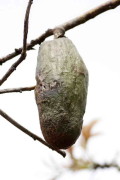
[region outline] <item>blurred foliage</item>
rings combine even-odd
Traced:
[[[85,156],[79,157],[81,158],[76,158],[74,154],[75,148],[76,148],[74,145],[72,146],[68,149],[67,150],[68,154],[69,153],[70,160],[71,158],[71,164],[67,167],[70,169],[76,171],[74,170],[88,169],[93,168],[94,164],[94,162],[88,158],[86,160]],[[80,148],[82,148],[84,153],[86,153],[87,147],[87,145],[89,141],[91,138],[96,136],[100,134],[101,133],[93,133],[93,129],[94,127],[98,122],[98,120],[94,120],[92,121],[87,125],[82,128],[82,132],[80,140]]]
[[[81,144],[81,148],[82,146],[85,150],[87,145],[87,144],[89,140],[91,137],[99,135],[101,133],[92,133],[92,131],[94,127],[96,124],[97,122],[98,124],[98,120],[94,120],[92,121],[87,125],[83,127],[82,132]]]
[[[109,168],[113,167],[120,171],[120,166],[115,162],[117,161],[113,161],[109,163],[106,163],[100,164],[94,161],[88,154],[88,142],[94,137],[96,137],[101,134],[100,132],[94,133],[93,134],[93,129],[95,126],[99,121],[100,120],[94,120],[90,122],[87,125],[83,126],[81,135],[78,141],[78,145],[76,145],[76,144],[72,146],[68,149],[67,150],[67,154],[69,155],[70,163],[69,162],[67,166],[64,166],[64,169],[72,171],[79,171],[84,169],[89,170],[95,170],[99,168]],[[55,176],[50,180],[57,180],[64,172],[60,171],[60,169],[59,169],[56,176]],[[80,157],[76,157],[76,148],[78,151],[82,150],[82,155],[78,154],[80,155]]]

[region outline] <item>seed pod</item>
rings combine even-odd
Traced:
[[[36,78],[37,84],[35,90],[36,103],[37,103],[40,121],[41,129],[44,137],[47,142],[55,148],[60,149],[66,149],[75,143],[81,132],[83,121],[83,116],[85,112],[86,100],[87,96],[88,80],[88,72],[85,65],[76,48],[71,41],[67,37],[64,37],[48,41],[43,42],[39,49],[36,72]]]

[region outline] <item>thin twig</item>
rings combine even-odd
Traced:
[[[24,27],[23,40],[23,47],[22,54],[23,52],[26,53],[27,46],[27,42],[28,28],[29,19],[30,9],[33,2],[33,0],[29,0],[25,15],[24,23]]]
[[[35,140],[37,140],[46,146],[53,150],[57,152],[64,157],[66,156],[66,153],[65,152],[54,148],[46,142],[41,138],[27,129],[18,123],[14,120],[2,110],[0,108],[0,115],[3,117],[13,125],[26,134]]]
[[[113,9],[120,5],[120,0],[113,0],[106,2],[106,3],[99,6],[91,10],[80,16],[65,23],[61,25],[60,25],[56,27],[61,27],[66,31],[71,29],[79,25],[84,23],[100,14],[105,12],[111,9]],[[27,45],[27,50],[32,50],[35,45],[40,44],[48,37],[54,34],[53,33],[53,32],[55,28],[53,29],[48,29],[47,31],[37,38],[33,40],[28,44]],[[20,54],[21,54],[22,50],[22,48],[17,48],[19,49],[15,49],[15,51],[0,59],[0,64],[4,63],[9,60],[15,57]]]
[[[10,93],[17,92],[22,93],[24,91],[30,91],[35,89],[35,86],[30,86],[32,87],[24,87],[16,88],[4,89],[0,90],[0,94]]]
[[[92,167],[92,169],[96,169],[95,170],[99,168],[103,168],[101,169],[106,168],[112,168],[113,167],[119,170],[120,172],[120,166],[116,165],[118,164],[112,163],[108,163],[102,164],[94,163]]]
[[[28,5],[26,11],[24,23],[24,27],[23,40],[23,46],[20,58],[15,62],[5,74],[0,81],[0,86],[4,83],[11,74],[15,71],[17,67],[26,57],[27,43],[28,26],[28,23],[30,11],[31,6],[33,2],[33,0],[29,0]]]

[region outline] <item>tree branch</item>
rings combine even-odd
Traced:
[[[35,89],[35,86],[30,86],[32,87],[27,87],[13,88],[0,90],[0,94],[8,93],[17,92],[22,93],[24,91],[30,91]]]
[[[113,0],[106,2],[106,3],[99,6],[91,10],[80,16],[65,23],[61,25],[57,26],[58,27],[62,27],[66,31],[71,29],[79,25],[84,23],[100,14],[105,12],[111,9],[113,9],[120,5],[120,0]],[[34,46],[41,43],[48,37],[54,34],[53,33],[53,32],[55,28],[53,29],[48,29],[47,31],[37,38],[33,40],[28,44],[27,45],[27,50],[29,50],[33,49]],[[20,54],[21,54],[22,50],[22,48],[17,48],[19,49],[15,49],[15,51],[0,59],[0,64],[4,63],[9,60],[15,57]]]
[[[17,67],[26,57],[27,43],[28,26],[29,17],[30,11],[31,6],[33,2],[33,0],[29,0],[28,5],[26,11],[24,23],[24,27],[23,40],[23,46],[20,58],[15,62],[5,74],[0,81],[0,86],[4,83],[11,74],[15,71]]]
[[[41,138],[27,129],[18,123],[14,120],[2,110],[0,108],[0,115],[3,117],[13,125],[26,134],[35,140],[37,140],[46,146],[53,150],[57,152],[64,157],[66,156],[66,153],[65,152],[54,148],[46,142]]]
[[[73,19],[71,21],[67,22],[60,26],[64,27],[65,31],[69,30],[75,27],[88,21],[89,20],[93,19],[94,18],[100,14],[101,14],[107,11],[115,8],[120,5],[120,0],[113,0],[109,1],[89,11],[84,14],[83,15]]]

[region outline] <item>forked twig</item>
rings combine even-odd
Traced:
[[[120,0],[113,0],[106,2],[106,3],[99,6],[89,11],[84,14],[69,21],[61,25],[60,25],[56,27],[61,27],[66,31],[71,29],[81,24],[82,24],[95,17],[102,13],[103,13],[111,9],[113,9],[120,5]],[[53,35],[53,30],[55,29],[48,29],[47,31],[37,38],[33,40],[28,44],[27,45],[27,50],[29,50],[33,49],[34,46],[41,43],[48,37],[52,35]],[[9,60],[15,57],[20,54],[21,54],[22,50],[22,46],[21,48],[15,49],[15,51],[2,58],[0,58],[0,64],[4,63]]]
[[[3,117],[13,125],[26,134],[31,137],[35,140],[37,140],[46,146],[55,151],[62,155],[64,158],[66,155],[66,153],[65,152],[54,148],[46,142],[41,138],[27,129],[14,120],[2,110],[0,108],[0,115]]]
[[[31,6],[33,2],[33,0],[29,0],[28,5],[26,11],[24,23],[24,27],[23,40],[23,46],[20,58],[15,62],[5,74],[0,81],[0,86],[4,83],[11,74],[15,71],[17,67],[26,57],[27,43],[28,26],[29,17],[30,11]]]
[[[28,27],[28,23],[30,10],[33,0],[29,0],[28,5],[26,11],[24,23],[24,32],[23,43],[23,47],[20,58],[14,63],[8,71],[3,77],[0,81],[0,85],[2,85],[12,73],[21,62],[26,58],[27,42]],[[12,124],[23,132],[31,137],[35,140],[37,140],[46,146],[52,149],[53,150],[54,150],[60,154],[64,157],[66,156],[66,153],[58,149],[53,148],[53,147],[46,142],[41,138],[35,134],[29,131],[29,130],[22,126],[14,120],[8,115],[3,111],[0,108],[0,115],[10,122]],[[22,90],[27,90],[24,88],[22,88]],[[32,87],[33,90],[36,87]]]

